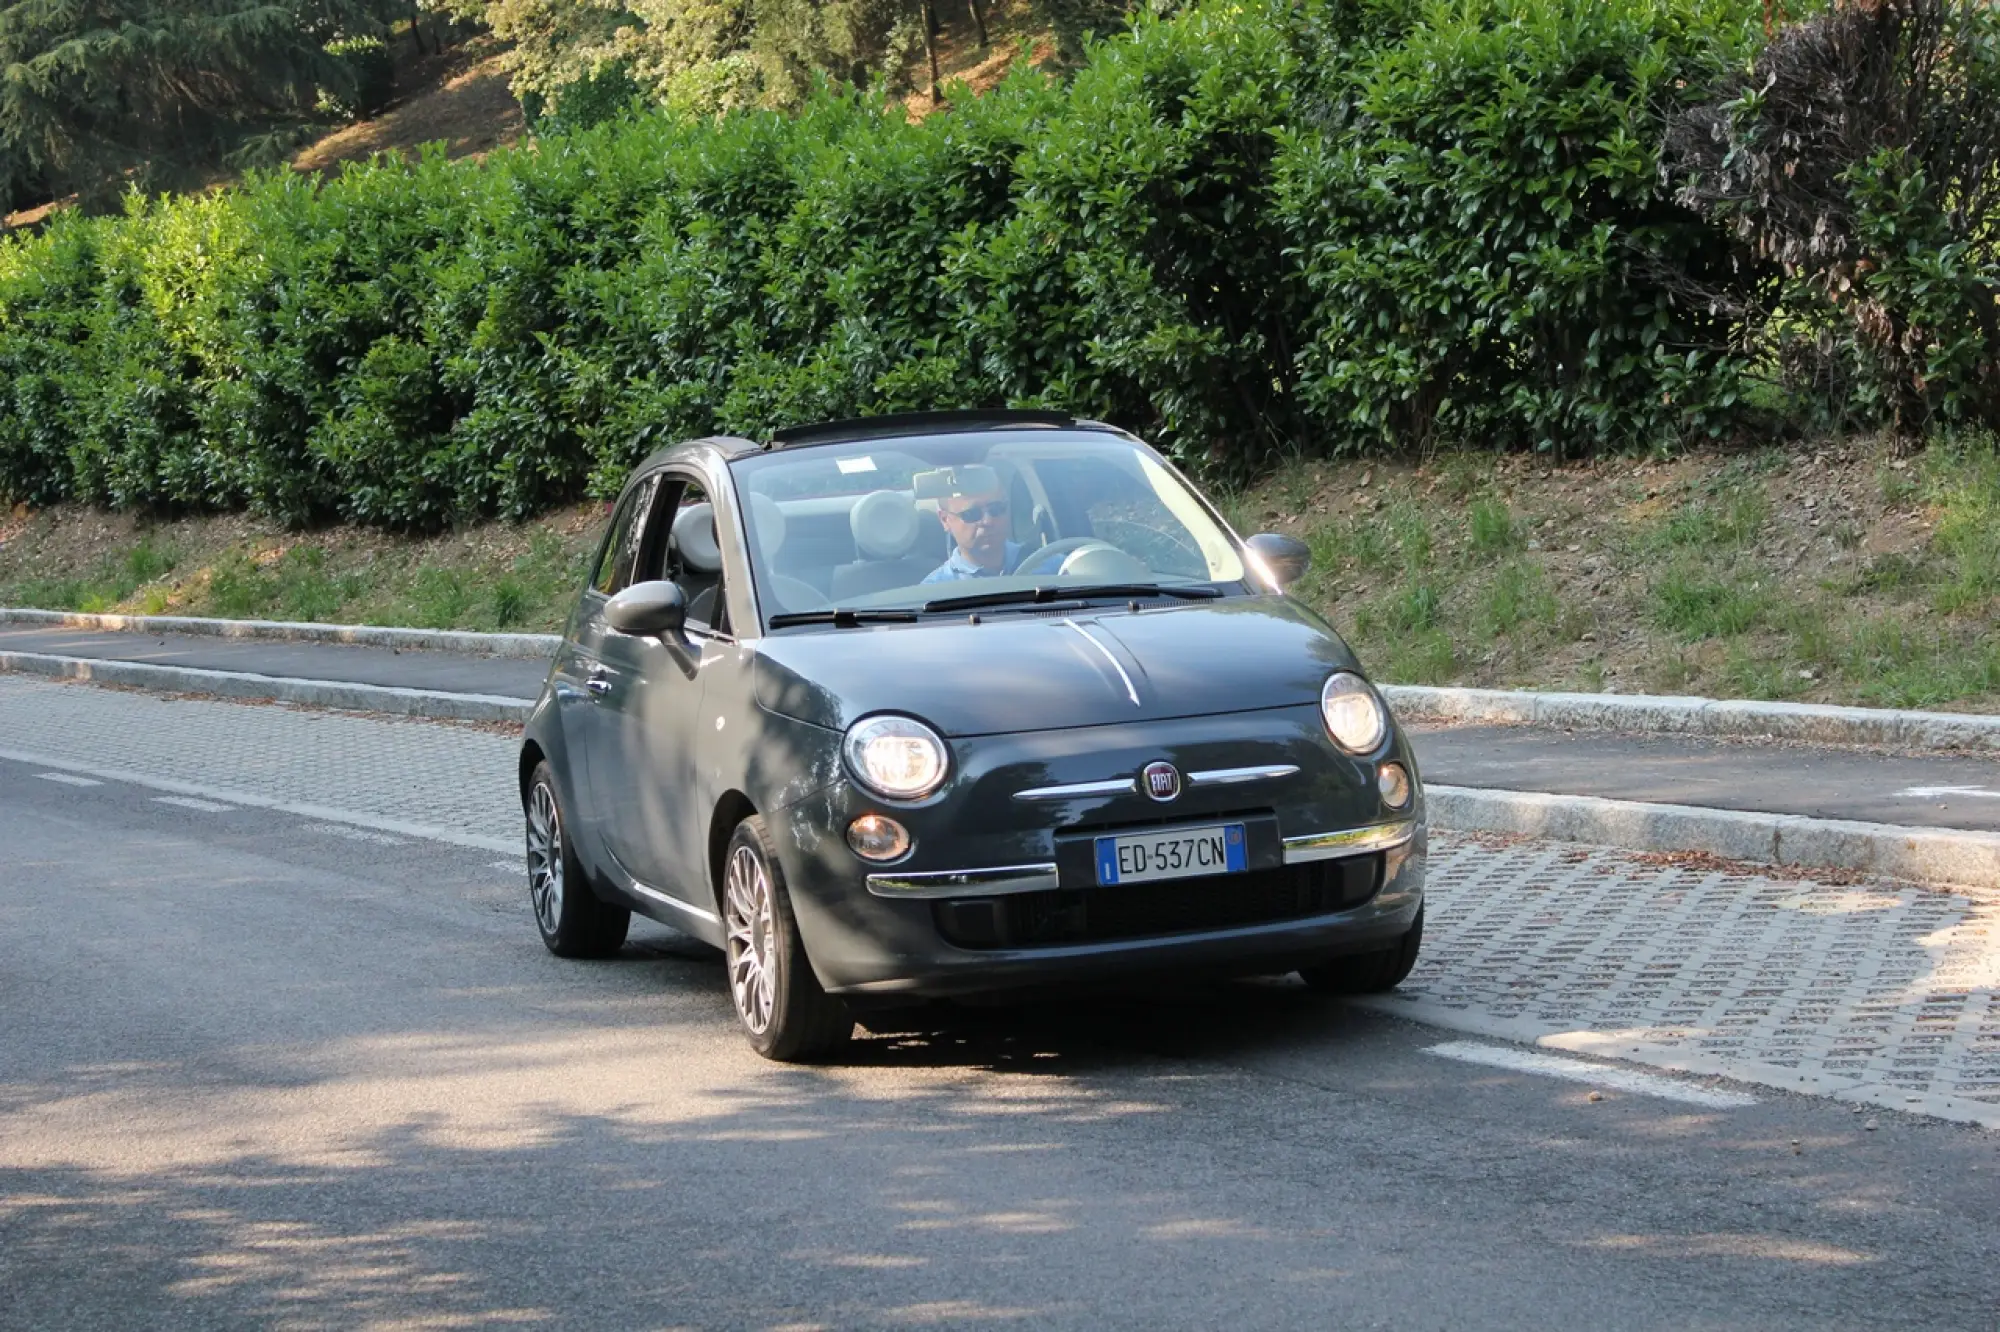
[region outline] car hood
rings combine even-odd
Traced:
[[[991,614],[975,625],[967,619],[770,636],[757,643],[756,698],[769,711],[839,730],[875,711],[899,712],[921,718],[948,736],[965,736],[1054,729],[1252,710],[1316,702],[1328,673],[1357,667],[1350,651],[1328,624],[1298,603],[1279,596],[1255,596],[1149,610],[1053,614]]]

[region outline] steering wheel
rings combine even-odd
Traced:
[[[1107,542],[1095,537],[1072,537],[1048,543],[1021,559],[1015,566],[1016,573],[1026,573],[1050,557],[1060,554],[1066,558],[1077,552],[1089,548],[1117,549]],[[1060,566],[1055,572],[1061,573]]]
[[[801,580],[783,575],[775,575],[769,580],[768,589],[769,599],[776,602],[778,613],[807,611],[827,605],[826,598],[812,585]]]

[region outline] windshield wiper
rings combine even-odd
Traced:
[[[782,613],[770,616],[767,623],[772,629],[809,624],[831,624],[837,627],[857,627],[866,623],[895,622],[913,622],[918,619],[918,612],[912,610],[831,608],[804,612]]]
[[[964,595],[928,601],[923,609],[928,612],[948,611],[1015,604],[1039,604],[1107,597],[1126,597],[1130,598],[1163,596],[1187,600],[1215,599],[1223,595],[1218,589],[1204,586],[1173,586],[1145,583],[1117,583],[1079,586],[1038,586],[1033,588]]]

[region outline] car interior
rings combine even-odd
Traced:
[[[867,491],[776,500],[752,490],[752,524],[768,570],[791,583],[811,588],[816,596],[804,605],[840,604],[878,592],[917,584],[947,560],[953,545],[938,516],[937,496],[920,496],[913,484]],[[1025,468],[993,457],[989,464],[1009,499],[1008,538],[1032,549],[1057,538],[1056,525],[1047,507],[1037,502]],[[903,473],[921,477],[926,464],[916,459],[898,459]],[[786,595],[787,609],[795,609],[795,597]]]

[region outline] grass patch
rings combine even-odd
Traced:
[[[1952,615],[1982,608],[2000,591],[2000,451],[1989,436],[1955,438],[1935,447],[1925,461],[1924,499],[1938,510],[1931,546],[1945,563],[1945,575],[1934,591],[1934,605],[1941,614]]]
[[[1392,548],[1385,527],[1371,519],[1351,518],[1324,523],[1312,529],[1305,538],[1313,553],[1313,568],[1330,573],[1352,567],[1368,571],[1385,571],[1393,567]]]
[[[1526,628],[1551,628],[1560,621],[1561,606],[1541,568],[1516,560],[1502,566],[1485,592],[1481,607],[1484,626],[1490,637],[1511,636]]]
[[[1683,565],[1671,566],[1652,587],[1650,613],[1654,624],[1686,640],[1733,637],[1756,627],[1764,616],[1767,600],[1753,584],[1746,588],[1738,578],[1718,575]]]
[[[1649,545],[1656,549],[1683,549],[1697,551],[1729,549],[1744,545],[1765,528],[1770,518],[1770,504],[1761,487],[1750,488],[1746,487],[1732,494],[1694,499],[1682,504],[1660,527]]]
[[[64,610],[364,623],[481,630],[554,630],[570,613],[603,522],[599,505],[573,509],[526,527],[495,524],[447,537],[413,540],[336,528],[316,533],[306,540],[261,531],[242,518],[188,518],[118,536],[104,515],[78,510],[36,515],[10,528],[0,526],[0,604]]]
[[[1436,585],[1419,581],[1409,584],[1380,601],[1364,605],[1356,615],[1356,628],[1362,635],[1371,637],[1379,634],[1406,635],[1437,628],[1442,610],[1442,596]]]
[[[1449,682],[1458,674],[1459,662],[1452,641],[1440,630],[1433,629],[1412,635],[1393,639],[1374,655],[1382,664],[1377,668],[1382,678],[1404,683],[1421,684],[1440,684]]]
[[[1433,561],[1434,537],[1429,520],[1418,506],[1409,502],[1399,502],[1387,508],[1382,521],[1388,536],[1405,569],[1414,572],[1428,568]]]
[[[1520,541],[1520,533],[1507,503],[1497,498],[1487,497],[1474,502],[1468,512],[1468,530],[1473,551],[1484,554],[1503,553],[1512,550]]]
[[[1865,702],[1898,707],[1932,707],[1963,698],[2000,691],[2000,640],[1972,638],[1949,632],[1942,626],[1912,624],[1901,619],[1880,618],[1859,625],[1848,636],[1840,666],[1854,694]]]

